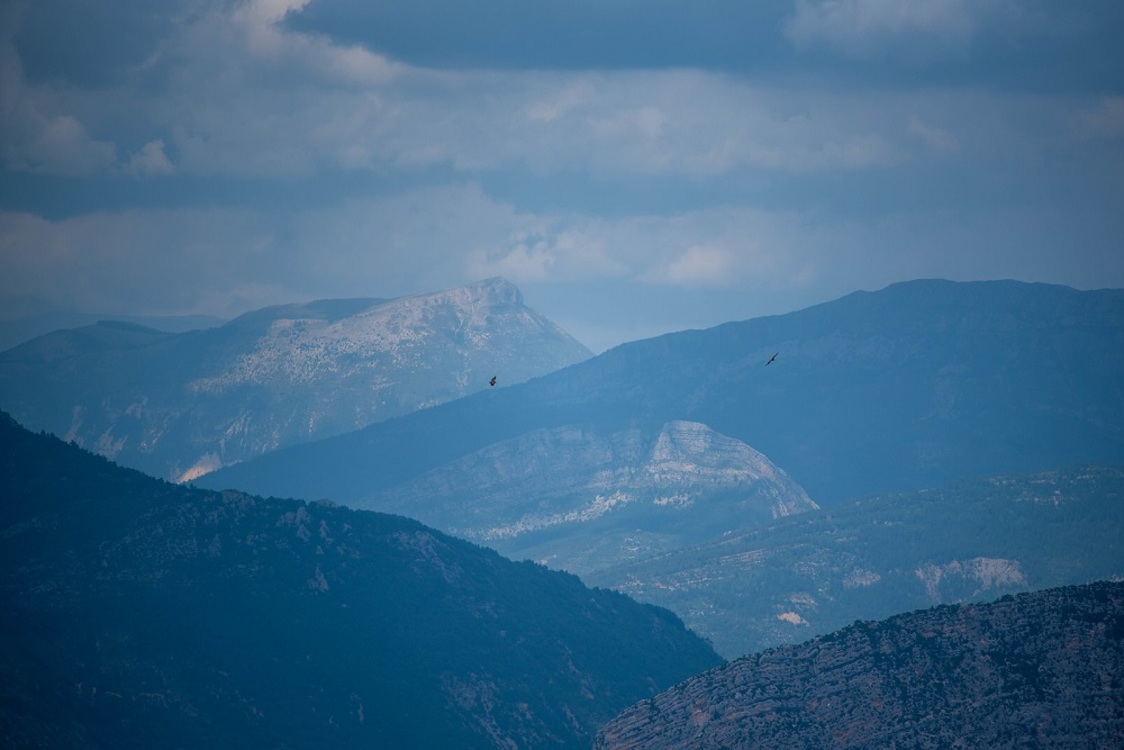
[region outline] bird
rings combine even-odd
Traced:
[[[491,386],[495,386],[497,380],[496,376],[492,376],[489,382],[490,387]]]
[[[766,366],[770,365],[777,357],[779,353],[779,352],[773,354],[771,358],[767,361]]]

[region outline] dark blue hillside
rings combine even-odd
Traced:
[[[5,746],[71,748],[231,747],[324,747],[588,748],[598,727],[623,708],[721,661],[705,642],[687,631],[674,615],[608,590],[589,590],[575,577],[530,563],[517,563],[404,518],[331,506],[183,488],[128,470],[51,437],[27,432],[0,411],[0,640],[0,735]]]

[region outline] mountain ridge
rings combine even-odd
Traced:
[[[508,441],[500,441],[422,475],[412,482],[392,487],[355,502],[354,506],[408,515],[453,534],[492,547],[514,559],[533,559],[580,575],[659,550],[691,545],[748,525],[818,508],[802,489],[760,452],[697,423],[673,420],[654,430],[635,427],[610,433],[577,425],[535,430]]]
[[[809,750],[881,747],[911,748],[972,747],[1117,748],[1124,725],[1124,582],[1102,582],[1008,597],[989,604],[946,606],[906,614],[878,622],[860,622],[808,642],[748,656],[692,678],[621,713],[599,733],[594,750],[707,750],[798,746]]]
[[[1124,576],[1124,466],[1086,465],[1024,475],[999,475],[906,493],[868,497],[748,528],[698,544],[585,573],[587,583],[622,590],[635,598],[675,610],[692,629],[710,639],[718,651],[730,658],[827,633],[858,619],[878,619],[937,604],[978,601],[1014,593]]]
[[[325,493],[345,504],[497,442],[537,429],[596,423],[606,430],[684,420],[702,423],[769,456],[823,506],[868,494],[914,489],[964,477],[1052,468],[1074,462],[1124,462],[1124,290],[1079,291],[1060,286],[1001,282],[905,282],[877,292],[862,292],[789,314],[729,323],[701,331],[684,331],[623,345],[596,357],[501,392],[485,392],[325,441],[280,451],[203,479],[207,486],[243,486],[262,492]],[[331,481],[313,488],[301,478],[311,465],[331,467]],[[778,359],[766,369],[765,362],[778,351]]]
[[[0,405],[33,429],[45,429],[125,464],[165,478],[186,482],[217,468],[284,446],[339,433],[484,389],[494,374],[506,386],[586,358],[590,352],[551,322],[526,306],[518,289],[497,276],[460,288],[393,299],[324,300],[253,310],[217,328],[175,334],[108,323],[50,334],[0,354]]]
[[[0,603],[0,735],[16,746],[96,748],[240,746],[259,747],[588,747],[598,726],[626,705],[722,660],[671,613],[606,590],[587,589],[576,577],[529,563],[518,563],[405,518],[316,503],[197,490],[148,477],[47,435],[31,433],[0,412],[0,481],[6,489],[0,509]]]

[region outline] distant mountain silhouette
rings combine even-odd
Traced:
[[[46,435],[30,433],[0,412],[0,638],[0,692],[0,735],[8,747],[281,747],[588,748],[596,728],[626,706],[721,660],[668,611],[638,604],[616,592],[587,589],[573,576],[505,558],[407,519],[331,506],[183,488],[128,470]]]
[[[161,316],[117,316],[71,312],[32,314],[0,320],[0,352],[9,349],[38,337],[61,330],[91,326],[101,321],[118,321],[137,325],[161,331],[178,333],[216,327],[227,322],[219,317],[203,315]]]
[[[202,478],[200,484],[311,498],[326,495],[346,504],[391,488],[494,443],[542,429],[584,424],[603,433],[635,427],[653,429],[676,420],[695,421],[764,453],[824,506],[867,494],[914,489],[987,474],[1044,470],[1081,462],[1124,463],[1124,290],[1079,291],[1059,286],[1013,282],[914,281],[853,295],[797,312],[668,335],[624,345],[579,364],[519,386],[495,389],[330,439],[272,453]],[[761,364],[781,350],[785,354],[766,368]]]
[[[517,383],[587,358],[591,353],[547,319],[525,306],[518,288],[497,278],[442,292],[388,300],[370,299],[330,300],[268,308],[248,313],[220,327],[177,334],[116,322],[52,333],[0,354],[0,406],[34,430],[44,429],[118,462],[176,482],[193,479],[218,467],[257,456],[276,448],[349,431],[486,388],[491,369],[502,366],[504,384]]]
[[[1008,597],[990,604],[944,606],[875,622],[860,622],[809,642],[751,655],[692,678],[659,695],[632,706],[608,724],[599,735],[594,750],[749,750],[753,748],[804,748],[808,750],[963,748],[1119,748],[1124,726],[1124,583],[1105,582]]]

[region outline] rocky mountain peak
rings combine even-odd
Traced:
[[[460,288],[474,295],[480,302],[499,307],[522,307],[524,303],[522,292],[513,283],[502,277],[496,276],[467,285]]]
[[[744,479],[753,480],[765,479],[775,480],[777,476],[774,465],[761,453],[745,443],[718,433],[706,425],[697,422],[677,420],[665,424],[653,446],[647,468],[654,475],[666,479],[675,478],[682,481],[697,481],[701,475],[712,475],[716,471],[729,471]]]
[[[220,328],[183,334],[137,333],[91,336],[81,330],[57,332],[0,355],[0,401],[25,424],[63,436],[119,462],[175,481],[192,481],[206,473],[279,448],[346,432],[486,389],[493,375],[506,387],[587,359],[592,353],[549,320],[525,305],[520,291],[506,279],[496,277],[453,289],[392,299],[324,300],[266,308],[246,314]]]

